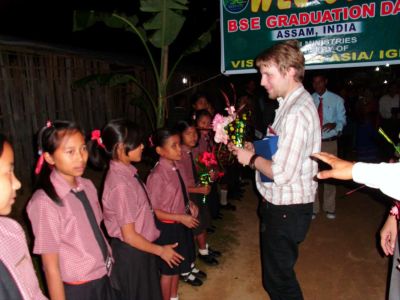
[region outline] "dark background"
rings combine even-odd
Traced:
[[[142,21],[148,19],[148,14],[141,13],[139,9],[140,0],[112,0],[56,1],[44,0],[40,1],[22,0],[0,0],[0,35],[17,39],[54,44],[60,46],[70,47],[110,53],[116,56],[121,55],[138,58],[145,57],[143,47],[135,35],[121,30],[111,29],[102,24],[98,24],[86,30],[77,32],[72,31],[74,10],[119,11],[129,14],[137,14]],[[182,61],[182,66],[186,69],[196,68],[200,67],[209,70],[211,76],[220,72],[220,67],[219,0],[191,0],[189,4],[189,10],[185,12],[186,22],[175,42],[171,46],[170,50],[171,62],[177,57],[183,49],[213,24],[217,25],[212,34],[212,42],[199,52],[191,55]],[[381,72],[376,72],[374,67],[367,67],[326,70],[330,81],[330,89],[337,90],[340,86],[352,84],[355,86],[362,85],[372,86],[376,89],[385,90],[384,80],[391,82],[398,80],[400,76],[400,67],[393,65],[389,67],[381,66]],[[249,78],[260,79],[257,74],[229,76],[234,81],[241,81]],[[305,86],[311,89],[310,80],[311,76],[318,71],[306,71]],[[158,49],[153,49],[157,59]]]
[[[128,14],[137,14],[141,20],[146,20],[149,14],[144,14],[139,11],[139,0],[126,1],[121,0],[97,1],[93,0],[75,1],[58,1],[0,0],[0,35],[27,40],[80,48],[92,50],[126,54],[134,56],[143,56],[143,48],[139,41],[134,34],[115,29],[111,29],[102,24],[97,24],[93,27],[79,32],[73,32],[73,10],[90,10],[110,12],[119,11]],[[219,13],[219,1],[213,0],[190,1],[189,10],[185,12],[186,22],[176,41],[171,47],[170,51],[172,59],[181,53],[181,50],[205,31],[216,21],[217,26],[213,33],[213,42],[199,53],[192,55],[190,59],[184,61],[188,63],[193,63],[201,61],[201,64],[212,68],[220,66]]]

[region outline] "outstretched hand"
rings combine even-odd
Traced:
[[[343,180],[347,180],[352,179],[352,171],[354,163],[347,161],[341,159],[331,154],[324,152],[316,153],[311,155],[311,156],[320,160],[326,163],[333,168],[330,170],[325,170],[317,173],[317,179],[324,179],[333,178]]]

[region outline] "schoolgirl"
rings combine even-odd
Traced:
[[[159,161],[150,174],[147,180],[147,185],[154,210],[159,221],[160,236],[157,241],[160,245],[178,243],[176,251],[184,257],[184,261],[177,267],[172,268],[164,262],[160,260],[161,283],[161,287],[164,300],[178,299],[178,294],[179,274],[190,274],[191,266],[195,259],[195,252],[193,236],[191,229],[196,227],[200,224],[197,219],[197,207],[190,201],[180,172],[175,163],[181,159],[180,137],[178,133],[169,129],[158,129],[151,139],[157,153],[160,157]],[[193,279],[201,284],[202,281],[192,275]]]
[[[55,300],[70,299],[114,299],[115,295],[110,283],[109,276],[113,261],[110,247],[100,229],[99,225],[102,220],[102,212],[98,201],[96,188],[90,180],[81,177],[85,170],[88,157],[87,149],[83,133],[75,123],[64,121],[55,121],[54,123],[48,122],[46,126],[41,129],[38,135],[38,139],[40,158],[35,172],[40,175],[37,188],[27,206],[27,210],[35,238],[33,252],[41,256],[43,266],[50,298]]]
[[[117,279],[123,299],[162,299],[160,285],[160,280],[156,256],[160,257],[169,267],[178,266],[183,257],[172,249],[177,248],[177,243],[161,246],[153,243],[160,235],[155,223],[155,217],[147,190],[139,176],[138,170],[130,163],[141,162],[143,147],[141,130],[135,123],[125,120],[115,120],[110,122],[101,130],[92,131],[92,140],[89,144],[91,162],[99,167],[105,167],[105,163],[109,160],[109,166],[104,185],[102,200],[105,225],[109,235],[112,239],[111,244],[115,261],[113,272]]]
[[[214,141],[213,143],[212,126],[211,128],[212,115],[206,110],[197,110],[196,113],[195,123],[197,127],[199,134],[199,138],[197,146],[192,150],[194,157],[198,157],[202,153],[206,151],[209,152],[213,151]],[[211,214],[212,218],[217,219],[223,217],[220,213],[220,202],[218,198],[218,186],[216,182],[211,185],[211,189],[210,193],[207,197],[209,210]]]
[[[0,135],[0,232],[0,299],[27,300],[42,300],[47,299],[41,292],[26,242],[26,238],[23,230],[17,222],[6,216],[10,213],[16,197],[16,191],[21,188],[21,184],[14,174],[14,153],[11,145],[1,133]]]
[[[207,242],[207,230],[211,225],[211,216],[207,205],[207,201],[204,201],[204,196],[209,194],[211,190],[211,185],[201,185],[195,164],[195,158],[192,151],[196,147],[198,140],[198,135],[195,122],[189,121],[180,121],[177,125],[177,129],[181,135],[181,139],[182,157],[180,161],[176,162],[177,166],[182,172],[182,176],[184,180],[191,199],[197,206],[199,209],[199,226],[193,230],[194,235],[197,242],[199,252],[198,257],[208,265],[218,265],[218,261],[216,258],[222,254],[218,251],[209,249]]]

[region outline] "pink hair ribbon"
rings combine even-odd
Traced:
[[[39,155],[40,155],[37,162],[35,169],[35,171],[34,171],[37,176],[41,171],[44,161],[44,156],[42,152],[43,151],[39,151]]]
[[[151,134],[148,139],[150,147],[154,147],[154,143],[153,142]]]
[[[38,152],[39,156],[35,169],[35,174],[38,175],[41,171],[44,161],[44,155],[42,150],[40,149]],[[53,125],[51,121],[49,120],[48,120],[45,127],[48,128],[52,127]]]
[[[97,130],[93,130],[91,134],[91,140],[96,140],[97,143],[101,148],[106,149],[104,144],[103,143],[101,138],[101,134],[100,130],[96,129]]]

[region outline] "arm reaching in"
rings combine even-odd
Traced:
[[[352,172],[354,163],[347,161],[341,159],[331,154],[323,152],[319,152],[321,153],[316,153],[312,154],[312,157],[316,158],[326,163],[332,167],[332,169],[319,172],[316,176],[320,179],[324,179],[333,178],[337,179],[346,180],[352,179]]]

